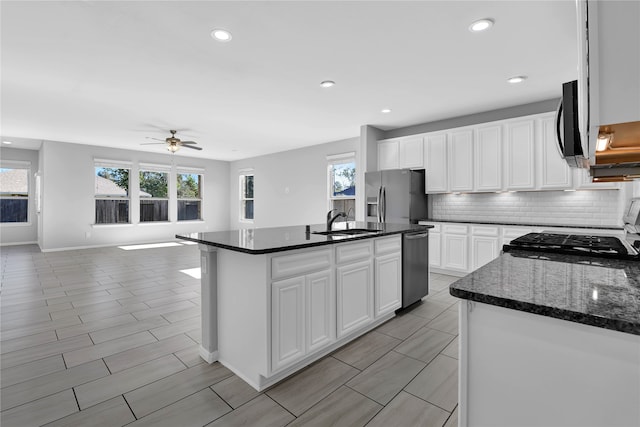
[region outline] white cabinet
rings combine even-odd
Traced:
[[[373,318],[373,271],[371,259],[337,267],[336,273],[337,297],[337,332],[338,338],[345,336],[370,322]]]
[[[447,133],[436,133],[434,134],[428,134],[425,138],[424,146],[425,158],[424,163],[426,167],[425,180],[425,188],[426,193],[443,193],[448,191],[447,145]]]
[[[491,125],[477,128],[475,132],[474,167],[474,188],[476,192],[498,191],[502,189],[502,149],[502,125]]]
[[[305,297],[306,318],[305,341],[307,353],[317,350],[335,341],[335,287],[331,270],[327,270],[305,276]]]
[[[514,239],[522,236],[529,233],[536,231],[534,228],[507,226],[502,227],[501,240],[501,246],[508,244]]]
[[[414,137],[409,137],[399,140],[399,168],[418,169],[424,168],[424,151],[423,136],[416,136]]]
[[[399,168],[399,140],[391,140],[389,141],[382,141],[378,142],[378,170],[397,169]]]
[[[552,115],[545,115],[538,120],[539,131],[537,135],[539,136],[537,145],[538,165],[539,188],[543,190],[562,190],[572,188],[572,178],[573,174],[572,170],[561,156],[555,133],[555,117]]]
[[[465,129],[451,132],[448,145],[448,156],[449,190],[453,192],[473,191],[473,159],[473,129]]]
[[[593,182],[591,177],[589,173],[586,169],[574,169],[574,175],[575,189],[581,190],[586,189],[593,190],[597,189],[598,190],[621,189],[621,183],[617,182]]]
[[[477,226],[473,225],[471,228],[471,270],[475,270],[498,257],[500,253],[499,238],[499,226]]]
[[[375,240],[374,280],[375,284],[375,312],[374,314],[376,318],[389,313],[393,311],[401,306],[402,292],[402,261],[401,250],[402,244],[400,235],[384,239]]]
[[[505,190],[530,190],[535,188],[534,147],[534,119],[526,119],[524,120],[511,120],[506,123],[506,137],[504,142],[505,160]]]
[[[304,276],[272,283],[272,370],[277,370],[298,360],[305,355],[305,280]]]
[[[443,240],[443,249],[442,253],[443,257],[443,268],[445,269],[463,272],[467,272],[469,267],[468,262],[468,227],[465,225],[444,224],[443,227],[443,232],[442,236]]]

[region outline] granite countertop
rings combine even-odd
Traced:
[[[306,233],[305,225],[284,227],[246,229],[186,234],[177,234],[176,238],[255,255],[285,251],[309,247],[333,244],[417,231],[426,231],[434,226],[411,224],[400,224],[361,222],[350,221],[334,223],[333,230],[349,228],[353,229],[357,228],[378,231],[374,234],[362,234],[350,236],[342,235],[335,235],[331,236],[312,233],[316,231],[326,231],[326,224],[316,224],[310,225],[310,233]]]
[[[598,229],[603,230],[622,231],[624,227],[608,226],[593,226],[577,225],[555,224],[544,224],[522,223],[508,223],[502,222],[480,221],[452,220],[442,220],[424,219],[419,222],[446,223],[475,224],[506,226],[533,227],[570,228]]]
[[[632,334],[640,335],[640,261],[611,259],[514,250],[501,256],[451,285],[450,294],[456,297],[560,319]]]

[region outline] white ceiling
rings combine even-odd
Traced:
[[[390,129],[558,97],[563,82],[576,78],[577,55],[575,1],[254,1],[1,1],[1,131],[4,139],[51,140],[160,152],[167,152],[162,145],[139,145],[150,141],[144,137],[165,138],[169,129],[179,129],[178,137],[197,140],[203,151],[181,149],[178,154],[213,159],[232,160],[359,136],[360,126],[365,124]],[[472,20],[492,17],[496,23],[489,32],[474,34],[467,30]],[[234,39],[224,44],[210,38],[211,29],[222,27],[232,32]],[[507,84],[506,78],[523,74],[530,77],[520,85]],[[318,84],[328,78],[337,84],[324,90]],[[381,108],[392,108],[391,114],[381,114]]]

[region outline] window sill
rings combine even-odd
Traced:
[[[105,228],[124,227],[131,227],[134,225],[130,223],[118,223],[116,224],[92,224],[91,227],[94,228]]]
[[[31,222],[2,222],[1,224],[0,222],[0,226],[5,227],[26,227],[31,226],[34,224]]]
[[[201,219],[197,220],[179,220],[175,223],[177,224],[181,224],[198,223],[204,223],[205,221]]]

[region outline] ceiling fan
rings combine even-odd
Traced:
[[[170,130],[171,136],[164,139],[164,140],[156,138],[151,137],[147,137],[147,139],[150,139],[163,142],[149,143],[144,143],[140,145],[166,144],[167,144],[167,148],[170,152],[174,153],[182,147],[188,148],[196,150],[202,150],[202,148],[194,146],[198,142],[192,141],[182,141],[174,135],[178,132],[175,130]]]

